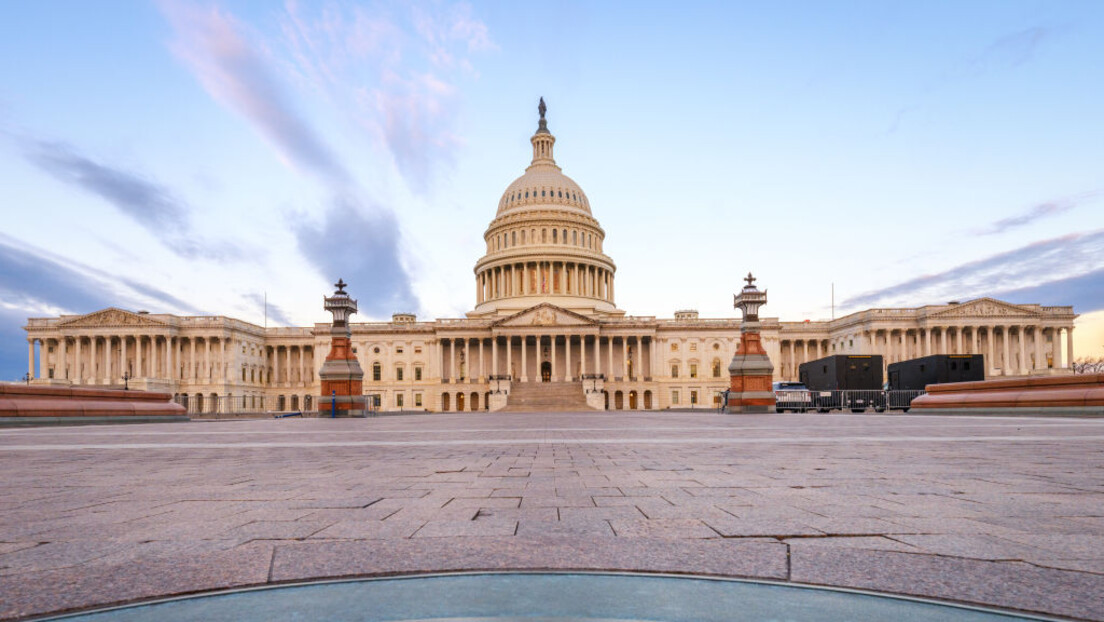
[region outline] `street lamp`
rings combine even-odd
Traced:
[[[27,385],[29,385],[30,381],[33,377],[30,372],[26,372],[28,373],[25,373],[22,379],[24,380]]]
[[[124,380],[124,390],[129,390],[128,382],[131,377],[132,377],[129,373],[129,371],[125,371],[122,377]]]

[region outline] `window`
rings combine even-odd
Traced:
[[[402,346],[397,346],[395,349],[395,353],[398,354],[403,354],[404,350]]]
[[[379,347],[375,347],[373,350],[373,353],[378,354],[380,353],[380,351]]]
[[[697,351],[697,342],[690,342],[689,347],[690,351]]]
[[[690,391],[690,401],[691,405],[696,405],[698,402],[697,397],[698,399],[698,391],[694,390]]]
[[[415,407],[422,407],[423,403],[422,393],[415,393],[414,396],[414,403]]]
[[[715,360],[713,363],[713,372],[712,374],[714,378],[721,378],[721,364],[719,360]]]
[[[417,382],[422,380],[422,367],[417,365],[414,369],[414,378]]]
[[[671,377],[673,378],[677,378],[678,376],[679,368],[677,364],[673,364],[671,367]]]
[[[714,351],[719,350],[720,346],[720,344],[718,343],[714,343],[712,347]]]
[[[395,374],[397,382],[398,381],[402,381],[403,379],[403,368],[401,367],[396,367]]]
[[[689,373],[691,378],[697,378],[697,364],[691,363],[689,366]]]
[[[398,394],[395,396],[395,400],[396,406],[401,409],[404,405],[404,395],[402,394]]]
[[[422,352],[422,347],[420,346],[415,346],[414,351],[415,354],[421,354]]]
[[[381,365],[378,363],[374,363],[372,367],[372,380],[378,383],[381,379]]]
[[[672,342],[670,346],[671,351],[674,352],[679,350],[679,346],[678,343],[677,343]]]
[[[679,391],[675,390],[674,389],[671,393],[671,404],[674,405],[678,405],[679,403]]]
[[[557,238],[558,230],[553,229],[552,234],[552,241],[553,243],[557,243]]]
[[[511,243],[512,247],[517,245],[517,233],[518,232],[514,231],[511,234]]]

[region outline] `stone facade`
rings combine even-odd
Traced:
[[[703,319],[694,311],[677,311],[672,319],[628,315],[615,306],[615,263],[602,251],[605,233],[594,217],[585,194],[554,162],[552,136],[542,115],[529,168],[508,187],[485,234],[486,254],[475,263],[476,307],[463,318],[420,321],[412,314],[395,314],[390,322],[351,323],[351,343],[364,375],[364,392],[380,409],[445,411],[497,409],[507,404],[512,385],[545,381],[569,382],[593,404],[612,409],[716,408],[729,382],[727,366],[740,340],[739,319]],[[183,317],[110,308],[85,315],[28,319],[28,371],[34,382],[100,386],[122,385],[126,374],[130,387],[166,391],[188,399],[190,411],[314,410],[320,390],[319,371],[330,349],[330,326],[265,328],[228,317]],[[989,377],[1063,373],[1072,355],[1073,309],[1068,306],[1016,305],[983,297],[969,302],[900,309],[870,309],[825,322],[782,322],[775,318],[761,318],[761,342],[775,369],[775,379],[794,380],[799,363],[831,354],[881,354],[886,363],[937,353],[984,353]],[[1060,345],[1065,337],[1068,354],[1064,359]]]

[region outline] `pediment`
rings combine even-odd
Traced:
[[[1027,316],[1034,317],[1037,313],[1017,305],[990,298],[980,298],[962,304],[952,305],[945,309],[932,314],[928,317],[948,318],[953,317],[1023,317]]]
[[[549,303],[543,303],[519,312],[495,322],[492,326],[503,328],[541,326],[545,327],[568,326],[592,326],[598,324],[594,320],[574,312],[556,306]]]
[[[64,319],[58,323],[58,327],[73,328],[128,327],[165,327],[164,323],[150,318],[144,315],[112,307],[99,311]]]

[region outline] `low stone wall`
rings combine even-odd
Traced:
[[[965,414],[1007,414],[1026,413],[1058,415],[1104,415],[1104,374],[1005,379],[928,385],[926,394],[912,401],[912,413],[950,414],[961,411]]]
[[[7,384],[0,384],[0,424],[52,424],[119,422],[172,421],[188,421],[184,407],[171,401],[172,396],[168,393],[126,390]]]

